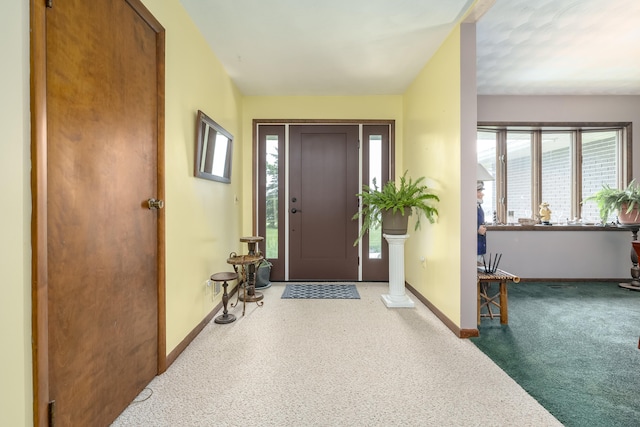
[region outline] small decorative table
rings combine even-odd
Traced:
[[[223,305],[223,314],[215,318],[213,322],[220,324],[225,324],[230,323],[236,320],[236,318],[233,314],[229,314],[227,309],[227,305],[229,298],[227,290],[228,286],[228,281],[235,280],[238,278],[238,274],[229,272],[223,272],[219,273],[216,273],[211,276],[210,279],[216,282],[222,282],[222,284],[224,291],[222,299]]]
[[[240,242],[247,243],[248,247],[248,254],[250,255],[254,255],[260,252],[258,248],[257,247],[257,243],[258,243],[264,240],[264,238],[260,236],[248,236],[246,237],[242,237],[240,238]]]
[[[248,255],[255,255],[261,253],[261,252],[257,245],[260,242],[264,241],[264,237],[260,236],[249,236],[245,237],[241,237],[240,241],[248,244]],[[248,267],[248,273],[250,276],[256,274],[260,263],[256,265],[252,265]],[[258,284],[256,279],[255,285],[255,289],[265,289],[270,287],[271,283],[265,284],[267,285],[261,284],[263,285]]]
[[[232,252],[227,260],[227,263],[232,265],[239,277],[238,292],[237,298],[235,303],[230,306],[234,307],[237,305],[239,300],[243,301],[243,315],[245,314],[246,302],[255,302],[259,306],[263,306],[263,294],[255,291],[255,268],[264,258],[261,254],[247,255],[238,255],[234,252]],[[240,288],[241,286],[243,290],[241,295]]]
[[[489,318],[500,317],[500,324],[508,324],[508,305],[507,282],[519,283],[520,279],[519,277],[505,271],[497,269],[492,273],[485,272],[484,267],[478,266],[477,273],[477,281],[478,293],[477,299],[478,303],[477,310],[477,321],[479,325],[482,317],[491,317]],[[499,292],[493,295],[489,295],[491,282],[499,282]],[[488,313],[481,313],[483,307],[487,308]],[[498,312],[494,313],[491,306],[497,307]]]

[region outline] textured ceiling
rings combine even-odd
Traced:
[[[640,0],[497,0],[493,7],[477,22],[477,85],[479,94],[640,94]]]
[[[401,94],[473,4],[473,0],[327,0],[318,1],[286,0],[180,0],[233,80],[244,95],[354,95]],[[477,22],[477,81],[479,94],[640,94],[640,0],[494,0],[480,0],[481,9],[492,6]]]

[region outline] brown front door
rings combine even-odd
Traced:
[[[47,424],[42,399],[49,399],[56,426],[92,426],[109,425],[158,372],[159,348],[159,291],[161,284],[162,235],[158,231],[163,220],[162,212],[148,209],[147,199],[162,197],[162,141],[163,31],[138,0],[53,1],[52,9],[34,5],[35,15],[44,14],[46,47],[46,110],[36,107],[36,113],[46,124],[46,134],[36,144],[36,163],[41,159],[38,170],[36,202],[45,212],[37,212],[36,221],[39,230],[38,243],[46,253],[37,254],[35,261],[41,280],[35,305],[38,309],[36,328],[40,344],[46,344],[46,355],[37,353],[37,385],[48,390],[37,390],[38,425]],[[35,71],[42,68],[36,60]]]
[[[297,125],[290,127],[290,189],[287,203],[289,216],[290,280],[316,279],[333,280],[358,280],[358,250],[352,245],[358,234],[358,223],[350,218],[357,212],[358,174],[358,125]]]

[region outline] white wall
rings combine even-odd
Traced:
[[[0,424],[8,426],[32,426],[31,347],[31,261],[30,228],[31,206],[30,189],[29,58],[29,1],[9,0],[2,3],[3,9],[0,15],[0,26],[2,33],[0,40],[0,56],[2,63],[0,70],[0,258],[0,337],[2,348],[0,355]]]
[[[461,278],[460,309],[461,317],[460,324],[461,328],[470,329],[475,328],[477,323],[477,291],[475,262],[476,262],[476,190],[476,166],[477,160],[474,152],[476,145],[477,102],[472,102],[477,98],[476,75],[476,23],[462,23],[460,27],[460,74],[461,132],[460,142],[461,146],[461,210],[460,214],[461,260],[460,270]]]
[[[522,278],[539,279],[630,279],[631,258],[630,260],[632,233],[628,231],[561,231],[562,225],[553,230],[515,231],[489,231],[487,253],[502,253],[499,267]]]
[[[552,230],[520,231],[492,230],[488,235],[488,252],[503,253],[500,267],[525,278],[616,279],[630,278],[631,233],[620,231],[562,231],[559,227]],[[478,99],[478,122],[632,122],[633,139],[632,144],[632,171],[634,178],[640,174],[640,96],[500,96],[480,95]]]

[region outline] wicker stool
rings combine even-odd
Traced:
[[[228,281],[235,280],[238,278],[238,274],[234,272],[219,272],[221,273],[216,273],[211,276],[211,280],[215,282],[221,282],[224,290],[222,299],[223,305],[223,314],[215,318],[213,322],[220,324],[225,324],[230,323],[236,320],[236,317],[232,314],[228,314],[227,305],[229,300],[229,296],[227,290],[228,285]]]

